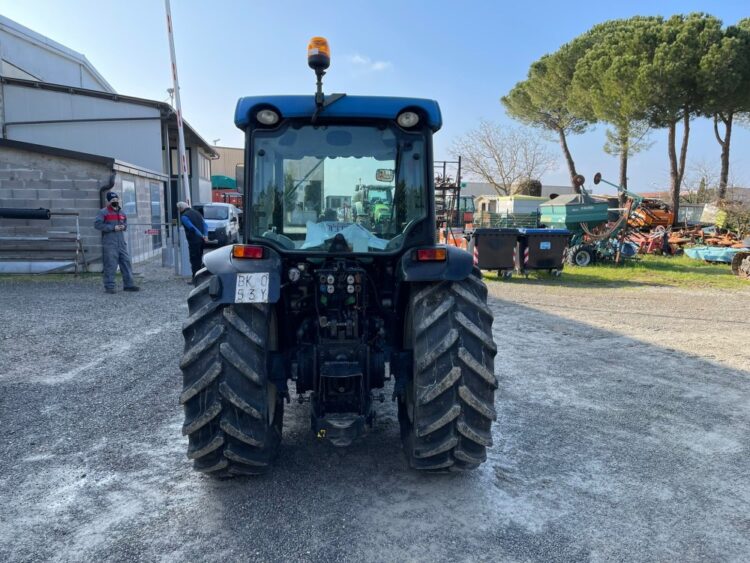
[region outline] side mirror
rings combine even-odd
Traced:
[[[585,182],[585,178],[583,175],[577,174],[579,175],[574,176],[573,181],[575,187],[579,187],[583,185]]]
[[[394,170],[390,169],[376,169],[376,180],[380,182],[392,182],[394,178]]]
[[[601,173],[597,172],[594,177],[593,180],[594,184],[597,185],[601,182],[602,177]]]

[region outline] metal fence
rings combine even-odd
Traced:
[[[501,213],[494,213],[485,211],[481,211],[476,214],[474,224],[475,227],[490,228],[514,228],[518,227],[529,228],[535,228],[539,226],[539,215],[536,213],[525,214]]]
[[[9,227],[10,235],[0,228],[0,273],[44,273],[72,270],[77,274],[81,268],[84,272],[88,270],[88,262],[82,241],[79,219],[80,213],[76,211],[53,211],[41,208],[37,209],[3,208],[0,212],[0,216],[7,220],[23,220],[25,224],[18,227]],[[38,222],[48,221],[61,217],[71,217],[75,221],[68,227],[53,226],[45,223],[43,228]],[[30,221],[35,222],[33,226],[28,225]]]

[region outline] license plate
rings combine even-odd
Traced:
[[[543,250],[550,250],[551,248],[551,242],[547,241],[544,241],[540,242],[540,249]]]
[[[239,273],[236,280],[235,303],[268,303],[269,295],[269,273]]]

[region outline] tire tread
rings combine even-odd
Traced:
[[[492,445],[491,425],[497,418],[494,403],[494,394],[498,386],[494,371],[494,360],[497,350],[492,334],[493,315],[487,304],[487,287],[478,275],[474,272],[468,279],[456,282],[434,282],[415,289],[410,300],[407,333],[414,355],[414,370],[410,390],[400,401],[399,417],[407,460],[414,469],[432,471],[461,471],[475,468],[486,460],[486,449]]]

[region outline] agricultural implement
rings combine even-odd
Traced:
[[[624,240],[624,235],[633,212],[644,199],[640,196],[605,180],[597,173],[594,178],[595,185],[603,182],[616,188],[620,196],[626,203],[621,207],[611,208],[609,201],[593,198],[584,187],[585,178],[579,174],[574,180],[581,193],[560,196],[550,201],[540,205],[540,222],[548,227],[566,228],[572,233],[566,256],[569,265],[586,266],[599,261],[612,260],[618,263],[621,259],[634,256],[637,252],[637,245]]]
[[[279,449],[285,405],[290,401],[292,384],[299,402],[309,404],[313,435],[338,447],[362,438],[376,421],[376,404],[386,399],[381,390],[391,380],[406,460],[412,468],[429,471],[470,470],[482,463],[492,442],[491,425],[495,419],[493,315],[487,304],[487,289],[468,252],[452,246],[436,245],[436,218],[431,136],[441,128],[441,113],[435,100],[324,95],[321,81],[330,63],[328,43],[315,37],[308,46],[308,62],[318,78],[315,96],[277,96],[241,98],[234,119],[246,138],[243,242],[208,253],[188,300],[189,317],[184,325],[183,383],[184,433],[189,438],[188,455],[197,470],[216,476],[267,473]],[[353,201],[375,191],[373,185],[386,199],[352,214]]]

